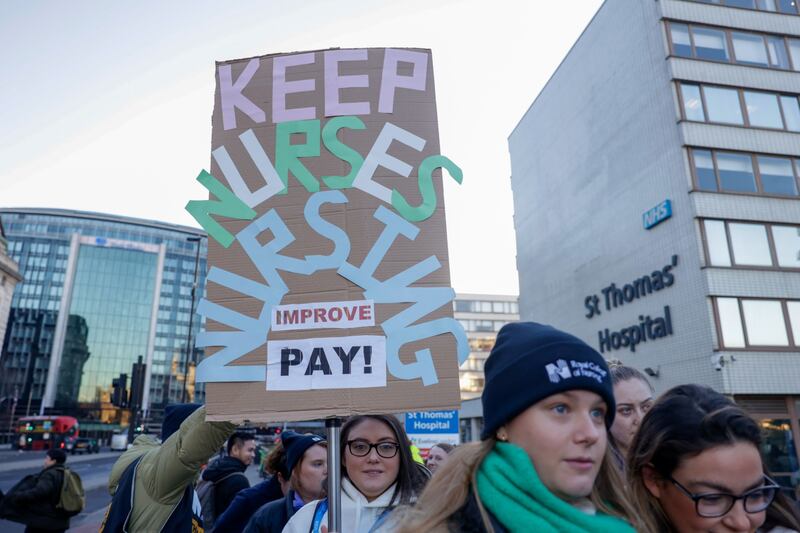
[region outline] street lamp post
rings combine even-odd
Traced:
[[[195,299],[198,282],[198,277],[199,259],[201,244],[201,236],[187,237],[187,241],[196,243],[196,250],[193,282],[191,292],[191,303],[188,332],[187,330],[186,353],[183,368],[183,384],[181,402],[186,404],[188,366],[190,355],[193,351],[192,342],[192,335]]]

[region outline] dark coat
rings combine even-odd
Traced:
[[[56,507],[60,500],[64,476],[64,465],[54,465],[44,469],[39,473],[25,478],[6,494],[2,503],[2,517],[17,522],[24,524],[31,528],[49,530],[63,530],[69,527],[70,516],[64,511]]]
[[[281,533],[289,520],[296,512],[293,504],[295,496],[295,492],[291,489],[284,498],[266,504],[259,509],[253,516],[248,523],[244,533]]]
[[[259,508],[268,503],[283,498],[283,494],[277,477],[273,477],[252,487],[239,492],[223,514],[217,518],[214,528],[217,533],[238,533],[244,530],[250,519]]]
[[[203,479],[215,483],[214,490],[214,510],[216,517],[221,516],[239,491],[250,487],[249,482],[245,475],[243,474],[247,467],[244,463],[237,459],[232,457],[226,456],[210,465],[203,473]]]
[[[448,520],[448,529],[454,533],[488,533],[484,526],[479,507],[473,491],[470,491],[469,495],[465,504],[452,515]],[[507,529],[487,510],[486,510],[495,533],[507,533]]]

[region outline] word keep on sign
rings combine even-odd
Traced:
[[[317,338],[295,340],[271,341],[267,343],[267,361],[266,390],[273,391],[382,387],[386,387],[386,339],[381,336],[351,336],[347,337]]]

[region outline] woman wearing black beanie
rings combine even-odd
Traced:
[[[607,429],[613,423],[615,404],[608,367],[601,355],[578,338],[551,327],[531,322],[509,323],[501,329],[485,366],[486,382],[482,397],[484,424],[481,443],[467,444],[458,449],[427,486],[416,507],[409,510],[397,523],[397,530],[404,533],[420,531],[451,532],[609,532],[634,533],[629,522],[636,516],[624,493],[623,485],[608,449]]]

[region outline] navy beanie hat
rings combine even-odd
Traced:
[[[485,384],[482,396],[484,427],[481,438],[486,439],[494,435],[499,428],[530,406],[547,397],[565,391],[579,389],[594,392],[603,398],[607,404],[606,425],[609,429],[614,420],[615,402],[610,374],[604,358],[586,343],[574,336],[549,326],[531,322],[508,323],[499,330],[495,344],[485,364]]]
[[[164,416],[161,429],[161,438],[162,442],[166,441],[171,435],[179,429],[182,422],[192,414],[196,410],[201,407],[201,404],[172,404],[166,406],[164,410]]]
[[[281,442],[284,448],[286,456],[286,467],[290,476],[293,469],[298,463],[308,448],[314,445],[326,442],[326,438],[313,434],[300,434],[290,430],[286,430],[281,435]]]

